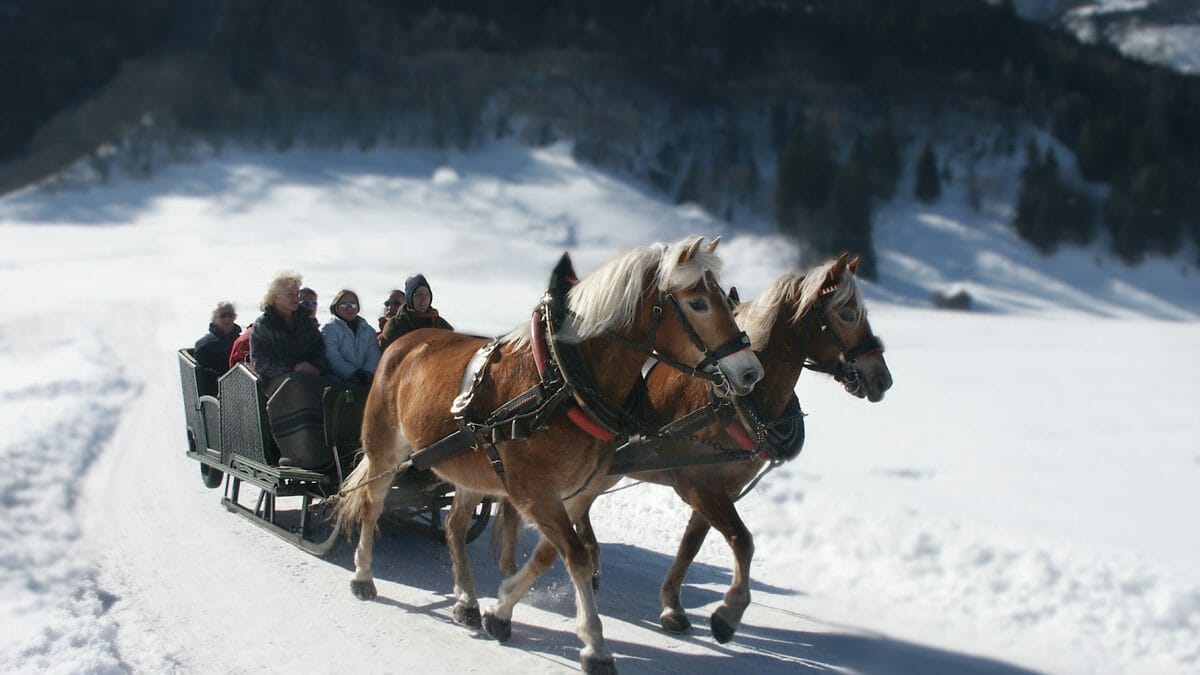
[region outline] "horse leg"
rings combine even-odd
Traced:
[[[365,601],[378,597],[371,570],[374,542],[378,521],[383,511],[386,496],[395,474],[395,470],[385,470],[367,483],[357,482],[358,490],[361,494],[357,511],[359,523],[359,540],[354,553],[355,573],[351,583],[351,591],[358,598]],[[366,480],[370,471],[374,470],[373,463],[365,459],[359,465],[365,468],[359,480]],[[353,482],[354,474],[348,482]]]
[[[556,553],[563,557],[576,590],[576,633],[584,644],[579,657],[585,673],[616,673],[612,655],[606,646],[591,584],[593,573],[591,554],[572,526],[571,518],[559,498],[553,495],[546,495],[523,510],[542,535],[538,545],[521,571],[503,582],[499,591],[497,605],[484,616],[484,626],[490,635],[489,620],[499,629],[511,631],[512,609],[533,583],[553,562]]]
[[[516,551],[520,534],[521,516],[508,498],[499,500],[497,512],[493,525],[493,551],[496,557],[501,572],[505,578],[513,577],[518,571],[516,563]]]
[[[663,608],[660,617],[660,624],[663,630],[672,633],[684,633],[690,629],[691,625],[681,601],[681,586],[690,566],[701,547],[710,529],[708,522],[698,513],[693,511],[679,545],[672,565],[666,576],[660,589],[660,600]]]
[[[485,496],[481,493],[474,492],[456,486],[451,508],[444,525],[446,542],[451,556],[454,581],[454,595],[456,602],[454,608],[455,621],[474,629],[481,628],[481,618],[472,571],[470,567],[466,546],[466,535],[476,508]]]
[[[723,492],[718,493],[706,492],[693,494],[689,502],[697,512],[724,536],[733,553],[735,561],[733,581],[724,596],[723,604],[715,610],[710,619],[713,635],[718,642],[725,643],[732,639],[750,602],[750,566],[754,551],[753,537],[740,517],[731,498]]]
[[[599,589],[601,573],[600,560],[600,549],[590,518],[590,507],[597,496],[588,496],[582,499],[582,508],[578,515],[574,515],[575,509],[571,509],[576,524],[575,529],[591,556],[593,568],[592,586],[594,591]]]

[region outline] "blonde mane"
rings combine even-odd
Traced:
[[[735,310],[735,318],[738,324],[748,335],[753,349],[759,352],[767,346],[771,332],[782,310],[785,303],[794,303],[796,308],[789,319],[790,323],[798,323],[821,295],[835,260],[831,260],[812,269],[805,275],[785,274],[778,278],[769,289],[752,302],[741,304]],[[856,323],[861,322],[865,315],[865,307],[862,300],[861,290],[854,275],[847,271],[842,274],[840,282],[824,296],[827,311],[851,302],[855,302],[860,309]]]
[[[680,255],[704,237],[692,236],[671,244],[656,243],[629,250],[608,261],[582,279],[567,294],[567,304],[570,318],[561,337],[566,340],[581,341],[598,336],[609,330],[624,328],[633,321],[645,289],[644,281],[652,271],[656,290],[663,291],[688,288],[705,281],[709,272],[718,281],[723,262],[716,254],[701,246],[687,263],[679,264]],[[503,337],[502,341],[522,345],[530,339],[528,323],[516,327]]]
[[[688,288],[704,281],[708,272],[719,280],[722,263],[717,255],[701,247],[690,260],[680,265],[679,258],[689,248],[704,238],[699,236],[693,236],[669,245],[657,243],[627,251],[606,263],[583,279],[569,291],[566,302],[574,320],[569,324],[565,337],[572,340],[583,340],[598,336],[609,330],[624,328],[632,322],[645,289],[643,280],[653,271],[655,288],[661,292]]]

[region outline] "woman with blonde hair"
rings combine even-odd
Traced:
[[[281,272],[271,281],[260,305],[264,313],[255,321],[250,340],[250,355],[256,372],[264,382],[270,426],[281,452],[280,465],[319,469],[331,460],[324,442],[323,429],[322,394],[327,381],[321,376],[331,371],[325,352],[325,343],[312,318],[311,312],[300,305],[301,276],[294,272]]]

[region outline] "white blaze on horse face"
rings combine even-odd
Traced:
[[[748,347],[724,357],[718,361],[718,367],[725,378],[732,394],[742,396],[750,393],[753,389],[755,384],[761,380],[764,374],[762,366],[754,351]]]

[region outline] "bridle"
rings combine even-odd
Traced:
[[[726,396],[732,393],[732,388],[719,368],[719,360],[750,347],[750,339],[743,330],[732,338],[712,349],[708,347],[687,317],[674,294],[669,292],[659,291],[656,302],[651,311],[650,323],[645,339],[639,343],[613,331],[608,331],[607,337],[621,343],[687,375],[710,381],[719,395]],[[689,366],[659,353],[653,348],[664,312],[664,306],[669,308],[695,348],[705,356],[696,366]]]
[[[845,347],[845,343],[831,325],[828,319],[823,298],[834,292],[838,288],[835,284],[821,289],[811,311],[805,315],[804,322],[808,321],[815,316],[821,333],[825,334],[838,351],[838,362],[832,366],[826,366],[818,363],[810,358],[803,364],[804,368],[831,375],[844,386],[848,392],[855,394],[862,389],[862,372],[857,365],[858,358],[874,351],[884,352],[884,346],[881,340],[872,333],[850,348]]]

